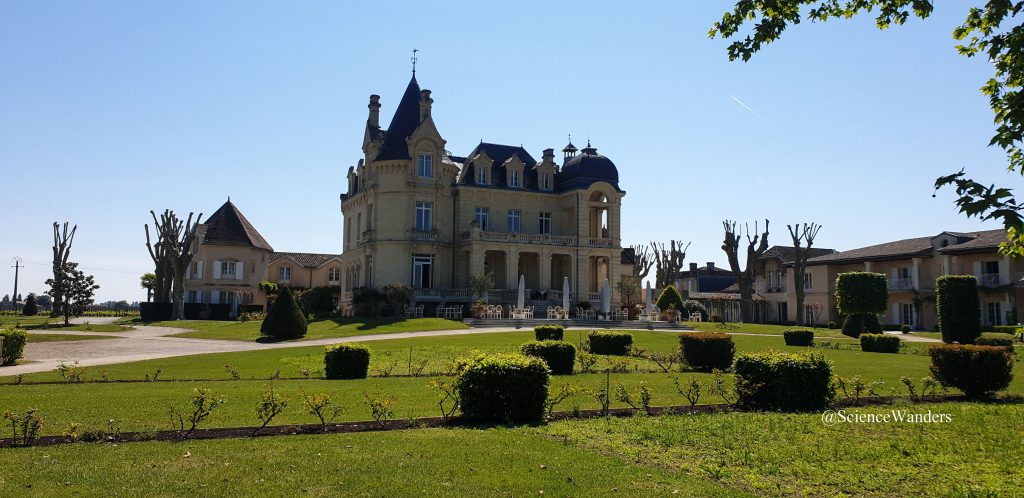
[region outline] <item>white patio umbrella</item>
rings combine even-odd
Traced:
[[[520,275],[518,286],[517,306],[520,310],[525,307],[525,277],[522,275]]]
[[[645,295],[644,308],[647,312],[651,310],[652,291],[650,281],[648,281],[646,286]]]
[[[601,312],[607,314],[610,310],[610,301],[611,293],[609,281],[606,277],[601,288],[600,300]]]
[[[563,277],[562,302],[562,307],[567,313],[570,307],[570,285],[569,280],[567,276]]]

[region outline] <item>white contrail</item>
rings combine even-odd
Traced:
[[[758,113],[739,99],[737,97],[730,95],[731,98],[737,103],[746,109],[760,119],[761,117]]]

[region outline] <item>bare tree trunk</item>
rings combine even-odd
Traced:
[[[157,302],[169,302],[170,298],[173,275],[172,263],[167,252],[168,243],[165,239],[165,227],[171,227],[174,214],[166,209],[158,221],[154,211],[150,211],[154,221],[154,229],[158,238],[156,244],[151,243],[148,223],[145,227],[147,242],[147,248],[155,266],[154,272],[155,276],[153,287],[153,299]]]
[[[684,263],[687,250],[690,244],[683,245],[682,241],[670,240],[670,248],[666,251],[664,243],[651,242],[651,246],[656,264],[656,287],[663,289],[673,283]]]
[[[646,278],[655,262],[653,258],[654,256],[646,246],[637,244],[630,247],[634,252],[635,258],[633,270],[633,275],[641,281]]]
[[[74,226],[69,233],[68,229],[69,223],[65,221],[62,232],[58,223],[54,221],[53,226],[54,240],[52,269],[55,286],[51,288],[58,291],[52,294],[51,316],[56,317],[63,304],[64,298],[63,292],[58,290],[65,288],[64,281],[65,277],[64,268],[68,260],[69,255],[74,236],[77,230],[77,225]]]
[[[741,321],[748,323],[753,321],[753,301],[754,267],[757,261],[768,248],[768,228],[769,222],[766,218],[766,225],[763,233],[752,237],[748,226],[746,226],[747,249],[745,267],[741,268],[739,260],[739,247],[741,235],[737,230],[736,222],[728,220],[723,222],[725,233],[722,249],[726,252],[730,267],[737,282],[740,295],[740,305]],[[754,234],[758,232],[758,226],[755,221]]]
[[[162,236],[168,244],[166,248],[171,264],[173,285],[171,293],[172,309],[171,320],[179,320],[184,319],[184,276],[193,259],[197,246],[196,239],[198,227],[201,222],[202,213],[200,213],[193,224],[193,213],[189,214],[188,220],[184,223],[171,212],[171,223],[163,227],[164,231]]]
[[[810,224],[804,223],[801,229],[799,224],[787,226],[793,242],[794,254],[794,282],[796,298],[796,322],[798,326],[806,326],[805,301],[805,292],[804,283],[809,249],[813,246],[814,239],[821,227],[815,223]]]

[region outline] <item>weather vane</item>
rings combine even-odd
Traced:
[[[418,61],[417,55],[418,49],[413,48],[413,55],[410,60],[411,60],[412,64],[412,71],[413,75],[415,75],[416,67],[417,59]]]

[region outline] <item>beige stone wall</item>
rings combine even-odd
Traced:
[[[258,285],[266,276],[270,252],[257,248],[201,244],[194,262],[195,272],[190,271],[186,276],[186,301],[190,297],[189,291],[196,292],[196,301],[209,302],[225,302],[220,296],[230,293],[251,292],[253,296],[253,304],[265,303],[265,295]],[[218,261],[229,261],[236,261],[236,276],[218,275],[215,267]]]

